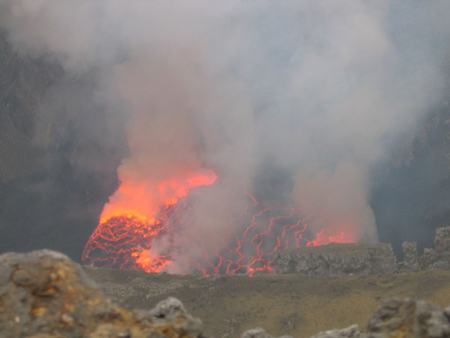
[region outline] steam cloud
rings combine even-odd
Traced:
[[[7,31],[14,46],[24,54],[54,58],[60,62],[68,73],[78,76],[95,72],[99,100],[107,103],[112,112],[119,105],[125,104],[130,115],[127,131],[130,154],[119,169],[120,177],[136,183],[146,182],[146,188],[155,198],[149,205],[159,204],[158,182],[184,176],[186,173],[212,169],[222,178],[241,182],[267,199],[277,197],[311,215],[320,215],[321,227],[348,229],[356,240],[377,240],[376,222],[369,203],[370,171],[386,155],[393,137],[412,129],[440,98],[443,89],[441,44],[450,30],[444,13],[450,13],[450,3],[444,0],[420,6],[421,2],[332,0],[282,1],[214,1],[192,0],[152,1],[0,0],[0,26]],[[195,210],[195,226],[182,235],[186,238],[195,237],[199,230],[211,238],[211,245],[229,230],[228,215],[238,209],[243,198],[241,189],[216,187],[208,191]],[[280,173],[287,177],[288,184],[277,184]],[[184,254],[197,256],[196,248],[186,248]]]

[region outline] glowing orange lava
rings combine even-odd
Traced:
[[[195,187],[213,184],[217,178],[216,174],[211,170],[205,170],[205,171],[188,175],[184,178],[179,178],[161,182],[157,184],[157,189],[156,193],[147,182],[142,182],[132,183],[127,180],[123,180],[119,188],[114,195],[110,198],[110,202],[106,204],[100,217],[100,224],[107,222],[111,218],[124,216],[129,217],[134,217],[142,222],[149,223],[157,222],[156,215],[162,205],[168,206],[176,204],[179,199],[187,195],[190,190]]]
[[[351,231],[345,231],[345,226],[336,227],[334,232],[329,228],[317,229],[317,225],[313,218],[300,216],[299,210],[282,206],[269,206],[261,203],[244,187],[243,192],[247,197],[247,204],[242,206],[242,213],[231,221],[234,226],[229,229],[241,229],[220,239],[221,243],[214,252],[207,249],[207,240],[199,233],[195,243],[187,243],[188,246],[195,246],[198,252],[203,252],[203,258],[193,258],[183,252],[183,246],[174,240],[175,236],[182,234],[183,230],[190,226],[190,222],[179,215],[188,213],[195,203],[195,197],[201,194],[209,185],[216,184],[217,175],[209,170],[189,175],[183,179],[173,179],[156,184],[157,198],[150,195],[145,183],[135,184],[123,183],[104,209],[100,219],[100,224],[91,236],[83,252],[82,260],[89,265],[143,270],[148,272],[175,271],[182,273],[198,272],[205,275],[220,274],[247,274],[251,276],[257,273],[273,273],[272,262],[272,254],[277,250],[295,247],[323,245],[332,242],[355,242],[358,238],[353,238]],[[148,201],[158,201],[156,206]],[[160,242],[165,244],[161,247],[156,248]]]
[[[93,265],[107,266],[143,270],[149,272],[158,272],[164,270],[171,262],[171,255],[153,255],[151,250],[152,240],[158,236],[167,235],[171,230],[165,224],[179,200],[186,196],[190,190],[196,187],[210,185],[216,181],[217,177],[213,170],[207,170],[189,175],[183,179],[173,179],[158,183],[156,195],[154,190],[148,188],[147,182],[141,182],[134,184],[124,181],[105,207],[100,217],[100,222],[97,228],[91,236],[83,251],[82,260]],[[150,201],[157,201],[155,204]]]

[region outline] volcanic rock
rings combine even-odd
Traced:
[[[435,249],[425,248],[423,256],[418,256],[417,242],[404,242],[402,246],[404,258],[403,262],[397,263],[391,244],[385,243],[333,243],[322,246],[297,248],[277,251],[273,256],[274,260],[273,266],[277,274],[297,274],[311,276],[350,275],[350,274],[371,275],[375,274],[416,272],[421,270],[438,269],[450,270],[450,227],[436,229]]]
[[[435,244],[435,249],[424,248],[424,255],[419,257],[420,270],[438,269],[450,269],[450,227],[444,227],[436,229]]]
[[[312,276],[347,275],[352,274],[370,275],[373,274],[392,273],[396,271],[396,259],[391,244],[385,243],[334,243],[322,246],[299,248],[283,250],[277,251],[274,255],[274,266],[276,274],[298,274]]]
[[[258,328],[260,327],[245,331],[241,336],[241,338],[273,338],[273,336],[272,336],[266,332],[263,328]],[[291,338],[293,337],[287,336],[282,336],[278,338]]]
[[[368,336],[364,334],[358,329],[360,328],[356,325],[352,325],[344,329],[338,330],[338,329],[321,332],[311,337],[312,338],[363,338]]]
[[[421,270],[427,270],[431,268],[436,263],[437,259],[437,255],[435,250],[429,248],[425,248],[424,251],[423,255],[419,257],[419,262]]]
[[[442,228],[438,228],[436,231],[435,244],[435,248],[438,254],[450,254],[450,227],[444,227]]]
[[[420,266],[418,253],[417,248],[417,243],[415,242],[409,242],[405,241],[402,245],[404,260],[403,262],[399,263],[398,267],[398,271],[401,272],[415,272],[420,270]]]
[[[172,297],[158,304],[156,308],[150,311],[128,311],[112,303],[97,286],[94,282],[87,277],[81,267],[75,264],[65,255],[53,251],[44,250],[23,254],[10,253],[0,256],[0,338],[17,337],[128,337],[168,337],[172,338],[183,337],[201,337],[201,322],[186,313],[182,304]]]
[[[82,268],[64,255],[53,251],[43,250],[24,254],[11,253],[0,256],[0,337],[31,337],[38,338],[75,337],[79,338],[86,337],[96,338],[107,337],[138,338],[142,337],[167,338],[202,338],[201,322],[188,314],[183,305],[178,299],[171,297],[158,303],[156,307],[148,311],[126,310],[118,306],[109,300],[92,280],[88,278]],[[361,333],[357,325],[353,325],[341,330],[324,331],[310,338],[420,338],[450,338],[450,306],[444,310],[437,306],[431,305],[423,301],[403,300],[392,298],[382,303],[375,315],[368,321],[367,333]],[[245,332],[240,338],[273,338],[263,329],[257,328]]]
[[[436,230],[435,245],[435,251],[433,252],[429,251],[430,263],[426,268],[431,269],[436,269],[434,268],[443,269],[450,269],[450,227],[444,227]],[[434,257],[432,257],[434,253]]]
[[[447,309],[443,311],[440,307],[429,304],[423,301],[414,301],[409,299],[401,300],[397,298],[391,298],[381,304],[376,314],[369,320],[367,328],[369,338],[400,337],[441,338],[450,337],[450,327],[448,311]]]

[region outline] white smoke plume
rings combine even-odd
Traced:
[[[212,1],[200,0],[146,1],[0,0],[0,27],[6,30],[13,45],[24,54],[56,58],[70,74],[86,74],[96,69],[99,100],[110,100],[111,110],[118,101],[124,102],[129,112],[127,131],[130,154],[119,169],[120,177],[138,185],[145,181],[145,190],[155,197],[147,203],[152,207],[160,202],[159,182],[212,168],[220,178],[242,182],[252,191],[268,185],[264,191],[280,189],[260,179],[267,163],[286,172],[294,184],[280,193],[287,203],[297,207],[305,213],[319,216],[323,227],[351,232],[354,240],[377,240],[376,222],[369,202],[370,170],[385,156],[392,136],[412,129],[439,99],[444,86],[440,70],[443,52],[440,43],[447,41],[450,30],[445,15],[450,9],[448,1],[435,1],[418,11],[420,0],[401,4],[397,1],[334,0],[280,1]],[[199,231],[209,237],[212,248],[229,229],[228,215],[237,210],[244,195],[232,188],[214,188],[197,206],[194,225],[183,238],[195,237]],[[194,256],[201,254],[194,248],[186,248],[184,254]]]

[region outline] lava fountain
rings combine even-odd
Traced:
[[[208,240],[199,233],[187,243],[188,239],[183,237],[183,231],[191,227],[193,221],[189,216],[198,199],[202,197],[202,193],[214,185],[225,185],[234,183],[218,180],[212,169],[192,174],[183,179],[175,179],[158,183],[159,198],[162,200],[156,208],[150,208],[147,202],[151,199],[144,183],[133,185],[123,181],[117,192],[103,210],[98,227],[91,236],[83,252],[82,261],[92,266],[98,266],[142,270],[150,272],[175,271],[179,273],[225,274],[229,275],[242,274],[273,273],[272,262],[272,255],[276,250],[297,247],[323,245],[332,242],[353,242],[357,240],[345,227],[331,229],[318,227],[317,217],[303,217],[299,210],[281,205],[274,206],[261,203],[243,186],[242,191],[247,201],[239,215],[230,216],[230,229],[227,236],[220,239],[220,245],[212,251],[206,248]],[[187,246],[196,247],[202,254],[202,258],[186,256],[182,248]]]

